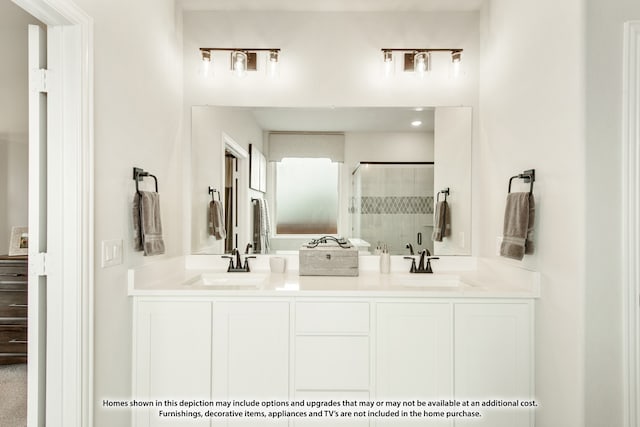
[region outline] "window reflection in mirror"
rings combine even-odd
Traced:
[[[326,158],[284,158],[275,164],[276,175],[275,208],[276,235],[319,235],[336,234],[338,230],[339,172],[339,164]]]

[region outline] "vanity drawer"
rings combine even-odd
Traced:
[[[0,318],[27,318],[27,311],[28,295],[26,289],[22,290],[4,290],[0,287]]]
[[[295,384],[296,390],[368,390],[370,373],[369,338],[362,336],[297,336],[295,343]]]
[[[0,282],[6,279],[11,278],[21,278],[21,280],[26,281],[28,270],[27,259],[15,259],[9,258],[5,256],[0,256]]]
[[[370,329],[369,306],[368,302],[300,302],[296,304],[296,333],[322,333],[355,334],[368,334]]]
[[[0,354],[5,353],[26,355],[27,351],[27,325],[17,325],[0,325]]]

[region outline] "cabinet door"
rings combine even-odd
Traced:
[[[202,399],[209,400],[211,393],[211,302],[177,302],[141,302],[137,304],[137,314],[135,318],[134,365],[134,382],[132,399],[140,401],[153,401]],[[149,410],[138,409],[132,410],[135,426],[208,426],[210,422],[205,418],[198,419],[169,417],[160,418],[157,407]]]
[[[531,305],[527,303],[481,303],[476,304],[455,304],[455,390],[457,399],[483,402],[491,400],[508,401],[531,399],[533,391],[532,382],[532,354]],[[455,426],[523,427],[532,425],[532,415],[529,409],[499,407],[495,409],[480,406],[478,409],[484,414],[481,419],[457,419]]]
[[[376,361],[376,400],[406,400],[410,406],[412,401],[419,399],[423,401],[430,400],[448,399],[452,397],[452,346],[451,305],[435,303],[378,303],[377,308]],[[378,419],[376,426],[452,426],[451,421],[416,416],[412,417],[388,420]],[[422,408],[407,406],[400,409],[407,411],[416,411],[422,414]]]
[[[215,302],[214,306],[213,327],[213,395],[215,399],[289,400],[289,302]],[[258,418],[230,419],[213,425],[254,426],[266,424],[273,425],[287,425],[287,421],[276,422],[267,420],[263,421]]]

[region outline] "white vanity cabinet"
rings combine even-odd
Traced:
[[[215,301],[213,305],[213,350],[212,355],[213,377],[213,396],[215,400],[244,399],[269,400],[274,399],[286,401],[289,397],[289,302],[239,302]],[[252,425],[256,425],[255,418]]]
[[[504,408],[503,401],[529,402],[533,397],[533,298],[431,298],[392,296],[367,296],[364,292],[362,297],[333,295],[320,297],[278,296],[138,296],[134,297],[133,398],[139,400],[190,399],[223,400],[235,399],[278,400],[340,400],[361,401],[407,400],[435,401],[452,399],[480,403],[454,409],[481,412],[482,418],[332,418],[328,417],[284,419],[264,424],[302,427],[319,425],[456,427],[469,425],[488,427],[533,427],[533,410],[526,407]],[[133,411],[134,427],[197,425],[260,426],[260,419],[218,419],[160,418],[155,409]],[[450,411],[454,408],[403,407],[406,411],[418,409]],[[493,408],[481,405],[493,401]]]
[[[351,400],[361,401],[370,399],[371,374],[370,349],[370,303],[366,301],[320,301],[302,300],[295,303],[294,353],[293,374],[295,399],[334,400]],[[369,421],[364,418],[355,419],[318,418],[314,419],[295,419],[293,425],[298,427],[319,425],[328,426],[338,425],[361,426],[369,426]]]
[[[452,374],[453,360],[451,303],[413,302],[380,302],[376,306],[376,400],[402,400],[411,401],[415,399],[428,400],[448,399],[453,397],[453,381]],[[451,420],[415,418],[386,419],[377,419],[377,426],[452,426]],[[410,407],[403,410],[421,410],[421,408]]]
[[[455,303],[455,348],[454,365],[456,398],[483,401],[494,400],[503,401],[531,401],[533,397],[533,304],[529,301],[511,301],[490,303]],[[456,421],[456,426],[511,427],[526,427],[533,426],[533,408],[520,406],[514,409],[510,407],[500,407],[496,409],[480,408],[484,415],[481,419],[462,419]]]
[[[134,325],[133,358],[134,362],[132,399],[140,401],[163,401],[167,399],[209,399],[211,394],[212,367],[211,362],[212,342],[211,303],[206,301],[139,301],[134,306]],[[209,419],[194,420],[187,418],[164,419],[158,416],[158,408],[148,409],[132,409],[133,426],[209,426]]]
[[[202,298],[198,301],[159,297],[135,301],[133,390],[132,397],[137,400],[163,401],[167,399],[182,400],[227,400],[232,399],[289,400],[289,339],[290,335],[289,302],[267,301],[256,302],[219,300]],[[287,420],[261,422],[258,418],[230,419],[158,417],[158,410],[163,408],[156,407],[150,410],[134,409],[132,413],[135,427],[176,426],[255,426],[263,425],[287,426]],[[167,411],[189,409],[184,407],[165,407]]]

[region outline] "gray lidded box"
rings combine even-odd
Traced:
[[[358,276],[358,249],[354,246],[348,247],[342,247],[336,244],[328,243],[324,243],[312,248],[304,246],[299,249],[299,276]]]

